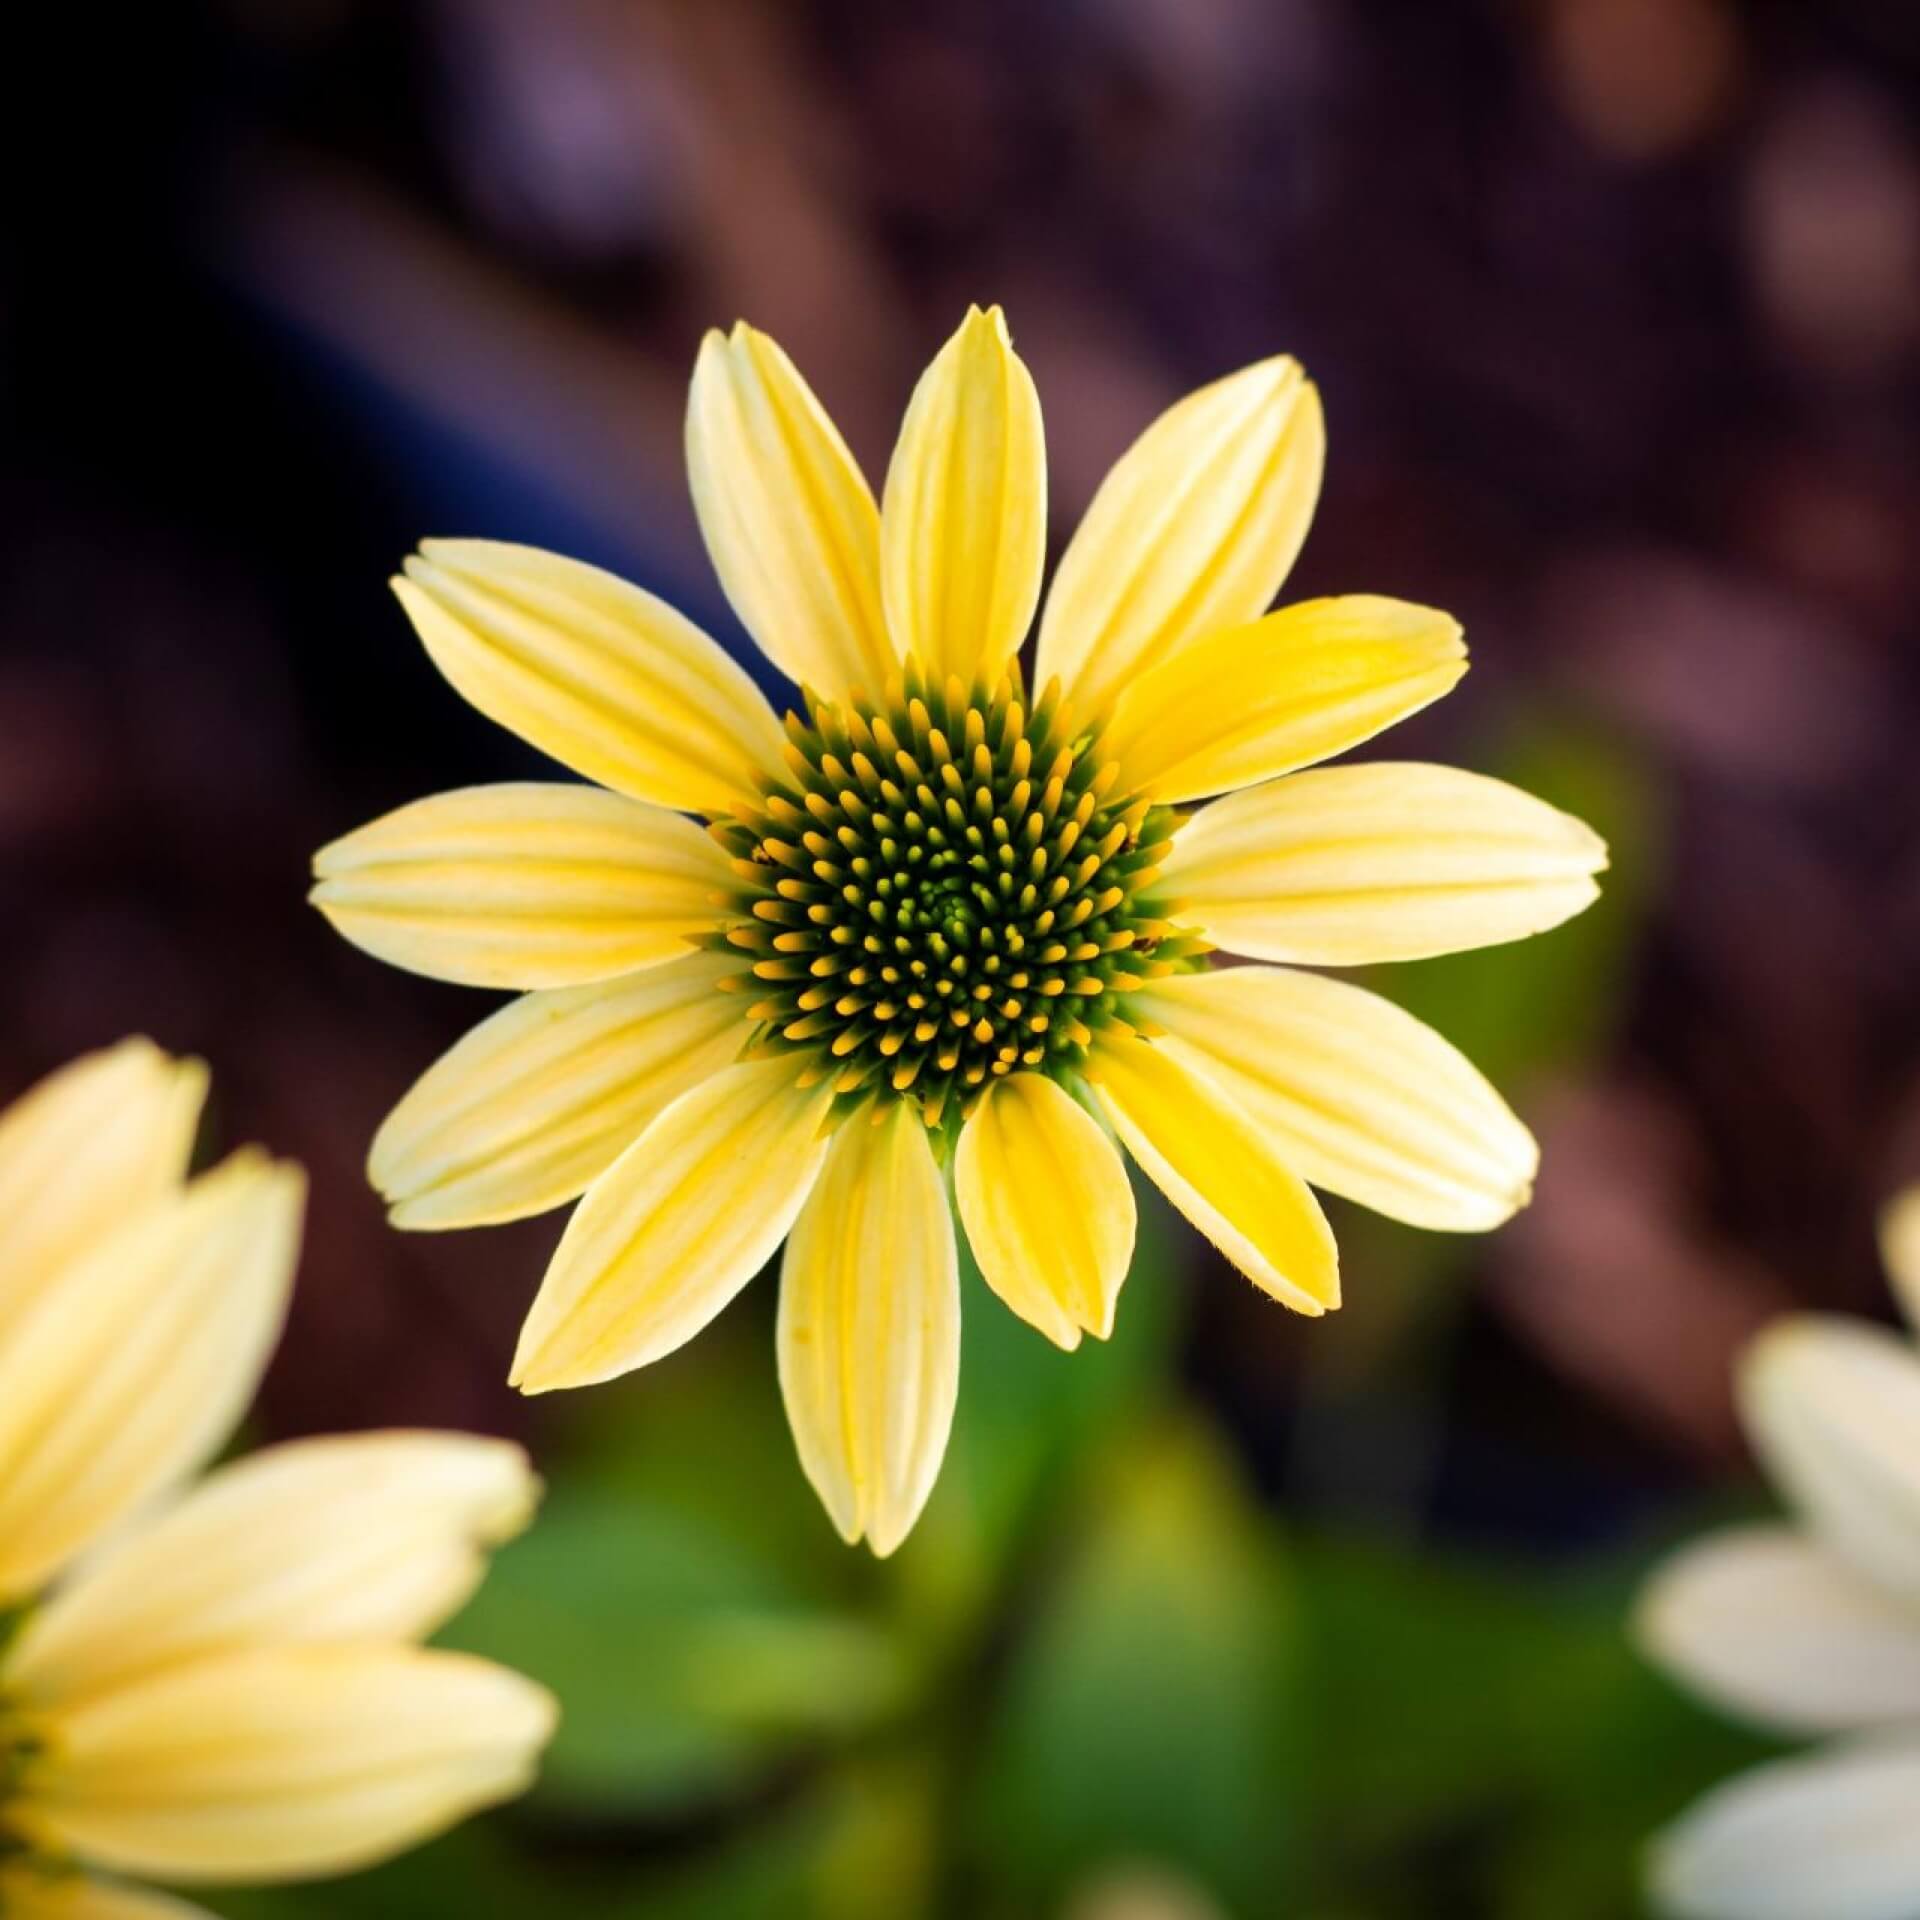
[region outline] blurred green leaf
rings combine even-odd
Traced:
[[[1053,1900],[1077,1878],[1113,1863],[1162,1862],[1182,1869],[1248,1914],[1266,1913],[1290,1858],[1296,1764],[1288,1705],[1296,1647],[1291,1591],[1282,1560],[1217,1444],[1205,1429],[1164,1417],[1119,1439],[1067,1514],[1062,1563],[1014,1658],[1006,1700],[986,1732],[985,1773],[967,1835],[982,1875],[1005,1877],[1022,1898]]]

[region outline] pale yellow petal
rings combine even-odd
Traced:
[[[1134,1037],[1103,1035],[1089,1070],[1098,1096],[1129,1152],[1186,1218],[1263,1291],[1293,1310],[1316,1316],[1340,1303],[1337,1251],[1329,1228],[1313,1196],[1277,1149],[1215,1082],[1164,1047]]]
[[[954,1159],[955,1193],[971,1250],[987,1282],[1008,1307],[1064,1349],[1075,1349],[1085,1331],[1104,1339],[1111,1331],[1116,1299],[1132,1258],[1136,1224],[1135,1200],[1121,1157],[1097,1122],[1059,1086],[1039,1074],[1019,1073],[991,1083],[961,1131]]]
[[[1271,604],[1303,542],[1318,495],[1326,441],[1318,395],[1291,357],[1260,362],[1191,394],[1158,418],[1122,457],[1100,487],[1059,566],[1040,625],[1036,685],[1058,676],[1082,717],[1097,719],[1130,681],[1205,633],[1254,621]]]
[[[1102,740],[1103,751],[1121,760],[1126,788],[1148,791],[1165,802],[1185,802],[1270,779],[1346,751],[1443,696],[1464,676],[1468,661],[1458,622],[1432,609],[1369,596],[1350,596],[1295,604],[1256,621],[1199,636],[1123,687]]]
[[[1440,1035],[1392,1003],[1349,983],[1289,970],[1253,966],[1225,968],[1153,981],[1129,1002],[1141,1017],[1166,1030],[1157,1043],[1204,1070],[1247,1114],[1284,1162],[1312,1184],[1416,1226],[1443,1231],[1485,1231],[1500,1224],[1528,1200],[1539,1157],[1533,1138],[1482,1074]]]
[[[1593,875],[1606,866],[1605,844],[1582,823],[1504,783],[1447,767],[1382,763],[1310,771],[1226,796],[1199,811],[1177,834],[1163,868],[1162,887],[1178,903],[1177,918],[1223,948],[1272,961],[1335,966],[1407,960],[1516,940],[1554,927],[1591,904],[1599,892]]]
[[[117,1885],[67,1871],[25,1863],[0,1872],[0,1910],[11,1920],[216,1920],[204,1908],[144,1889]]]
[[[200,1883],[292,1878],[346,1872],[386,1857],[524,1789],[554,1724],[555,1706],[543,1689],[504,1669],[468,1656],[409,1648],[328,1647],[245,1652],[173,1668],[70,1710],[39,1716],[36,1729],[48,1743],[22,1796],[9,1805],[9,1821],[37,1844],[65,1848],[116,1870]]]
[[[957,1254],[946,1192],[918,1111],[905,1102],[887,1101],[878,1118],[864,1110],[839,1128],[816,1187],[793,1228],[783,1260],[777,1334],[779,1378],[803,1468],[843,1537],[886,1557],[905,1539],[931,1491],[946,1447],[957,1394],[960,1330]]]
[[[608,978],[685,954],[692,936],[712,930],[730,876],[719,846],[686,817],[584,784],[510,783],[445,793],[404,806],[322,849],[315,857],[312,901],[345,938],[389,964],[455,983],[520,989],[561,987]]]
[[[587,1193],[568,1226],[523,1329],[511,1379],[527,1393],[591,1384],[648,1364],[693,1338],[744,1287],[779,1245],[810,1191],[827,1152],[826,1122],[832,1101],[831,1079],[806,1090],[796,1085],[797,1062],[786,1056],[726,1067],[669,1105]]]
[[[686,446],[693,499],[708,552],[731,604],[764,653],[794,681],[837,701],[860,688],[879,698],[897,664],[880,603],[879,509],[838,431],[792,362],[772,339],[741,322],[726,336],[710,330],[698,356],[689,399]]]
[[[1039,597],[1046,537],[1046,472],[1041,410],[1032,379],[1011,344],[1003,313],[974,307],[924,373],[909,404],[887,477],[882,507],[882,580],[889,627],[901,652],[917,661],[935,686],[955,676],[965,685],[998,680],[1022,642]]]
[[[83,1057],[48,1076],[0,1114],[0,1214],[5,1282],[0,1288],[0,1339],[12,1327],[63,1263],[79,1255],[177,1186],[185,1175],[206,1090],[207,1073],[199,1061],[171,1059],[148,1040],[135,1038]]]
[[[1846,1562],[1912,1602],[1920,1602],[1920,1358],[1907,1340],[1884,1328],[1838,1316],[1799,1314],[1774,1323],[1753,1342],[1738,1369],[1738,1399],[1748,1435],[1773,1477],[1819,1537]]]
[[[1724,1711],[1788,1733],[1823,1733],[1900,1720],[1920,1720],[1920,1614],[1868,1581],[1812,1538],[1785,1526],[1744,1526],[1715,1533],[1680,1550],[1657,1570],[1639,1597],[1634,1620],[1635,1636],[1643,1652]]]
[[[1920,1740],[1909,1734],[1864,1737],[1751,1769],[1709,1793],[1658,1838],[1651,1854],[1649,1889],[1655,1911],[1671,1920],[1912,1920],[1920,1904]]]
[[[783,737],[772,710],[742,668],[715,642],[664,602],[607,572],[536,549],[482,540],[426,541],[393,586],[431,656],[454,687],[480,711],[584,776],[644,802],[711,815],[755,802],[762,772],[779,769]]]
[[[522,1449],[508,1442],[448,1432],[367,1432],[294,1442],[257,1452],[216,1472],[163,1514],[118,1536],[27,1622],[0,1665],[7,1697],[33,1707],[65,1707],[190,1659],[278,1645],[394,1642],[426,1636],[466,1602],[485,1571],[488,1550],[519,1533],[531,1516],[539,1489]]]
[[[197,1467],[222,1443],[249,1401],[283,1319],[296,1259],[304,1182],[298,1170],[248,1151],[232,1159],[59,1272],[0,1347],[0,1597],[27,1595],[85,1545]]]
[[[1920,1184],[1903,1189],[1883,1210],[1879,1224],[1879,1240],[1882,1257],[1894,1292],[1910,1328],[1920,1329]]]
[[[523,996],[480,1024],[437,1061],[394,1109],[373,1140],[368,1172],[402,1229],[436,1230],[492,1223],[534,1215],[575,1198],[619,1157],[669,1103],[736,1059],[750,1033],[739,997],[721,991],[720,982],[741,970],[741,957],[697,950],[623,979]]]

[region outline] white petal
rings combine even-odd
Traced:
[[[1878,1226],[1882,1257],[1898,1301],[1910,1328],[1920,1329],[1920,1184],[1903,1189],[1884,1209]]]
[[[1795,1315],[1773,1325],[1756,1339],[1739,1367],[1739,1403],[1750,1438],[1775,1479],[1819,1537],[1849,1564],[1898,1594],[1920,1603],[1920,1359],[1907,1342],[1887,1330],[1835,1316]]]
[[[1710,1793],[1656,1842],[1650,1884],[1657,1907],[1674,1920],[1911,1920],[1920,1903],[1920,1743],[1911,1736],[1866,1738],[1754,1769]]]
[[[1920,1721],[1920,1611],[1893,1599],[1807,1536],[1784,1526],[1753,1526],[1725,1530],[1684,1548],[1658,1569],[1641,1594],[1635,1613],[1635,1634],[1646,1653],[1695,1690],[1733,1714],[1790,1732],[1832,1732],[1903,1719]]]

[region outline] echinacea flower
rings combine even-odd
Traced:
[[[371,1433],[274,1445],[192,1480],[244,1412],[283,1320],[297,1249],[304,1183],[297,1169],[245,1151],[195,1180],[184,1178],[206,1080],[200,1067],[133,1040],[62,1069],[0,1117],[0,1653],[0,1912],[9,1920],[193,1920],[198,1910],[103,1875],[189,1883],[262,1882],[343,1872],[393,1853],[524,1787],[554,1718],[546,1693],[500,1666],[416,1644],[462,1603],[484,1573],[485,1549],[521,1529],[537,1491],[521,1451],[507,1443],[428,1431]]]
[[[1677,1920],[1909,1920],[1920,1911],[1920,1355],[1909,1336],[1841,1316],[1800,1313],[1761,1332],[1738,1370],[1739,1405],[1751,1443],[1794,1511],[1792,1522],[1729,1527],[1683,1549],[1654,1573],[1636,1609],[1637,1640],[1652,1659],[1725,1712],[1779,1735],[1828,1737],[1814,1752],[1763,1764],[1708,1794],[1656,1842],[1651,1869],[1655,1902]],[[1908,1319],[1920,1325],[1920,1188],[1889,1209],[1882,1246]]]
[[[1291,358],[1263,362],[1196,392],[1153,423],[1108,476],[1055,572],[1030,683],[1016,658],[1040,597],[1047,497],[1039,401],[998,310],[973,310],[921,378],[877,505],[826,413],[777,345],[743,325],[703,343],[686,434],[693,498],[719,580],[758,646],[805,691],[783,723],[723,649],[652,595],[594,568],[519,545],[431,540],[394,586],[436,665],[474,705],[598,786],[526,783],[458,791],[402,808],[321,852],[314,900],[343,934],[379,957],[438,978],[525,992],[454,1047],[406,1096],[375,1139],[369,1170],[401,1227],[453,1228],[532,1215],[582,1195],[524,1327],[512,1378],[529,1392],[606,1380],[669,1353],[709,1323],[783,1241],[778,1366],[803,1465],[842,1534],[886,1554],[904,1537],[933,1483],[954,1408],[960,1330],[953,1200],[984,1278],[1008,1305],[1063,1348],[1108,1332],[1135,1235],[1134,1199],[1113,1138],[1259,1288],[1307,1315],[1338,1304],[1336,1249],[1309,1182],[1429,1228],[1488,1229],[1525,1200],[1537,1156],[1527,1132],[1467,1060],[1414,1019],[1360,988],[1292,969],[1433,955],[1542,931],[1590,903],[1605,850],[1580,823],[1498,782],[1430,765],[1375,765],[1303,772],[1440,697],[1466,670],[1459,627],[1437,611],[1367,596],[1268,609],[1304,537],[1319,487],[1324,440],[1318,395]],[[1209,971],[1216,947],[1277,965]]]

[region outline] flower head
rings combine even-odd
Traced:
[[[245,1152],[192,1182],[183,1178],[205,1084],[202,1070],[134,1040],[63,1069],[0,1118],[0,1515],[0,1911],[17,1920],[192,1920],[180,1904],[93,1877],[94,1869],[181,1882],[264,1881],[339,1872],[386,1856],[523,1787],[553,1721],[542,1690],[491,1664],[415,1644],[462,1603],[484,1572],[485,1550],[525,1524],[536,1490],[522,1454],[506,1443],[438,1433],[377,1433],[276,1445],[191,1481],[246,1409],[283,1317],[297,1251],[303,1184],[297,1169]]]
[[[1920,1358],[1909,1337],[1835,1315],[1797,1314],[1762,1331],[1740,1362],[1738,1404],[1754,1448],[1795,1512],[1792,1522],[1727,1528],[1681,1550],[1651,1576],[1636,1610],[1636,1635],[1646,1654],[1717,1706],[1764,1729],[1792,1736],[1832,1736],[1814,1753],[1765,1764],[1711,1793],[1658,1840],[1653,1857],[1654,1894],[1662,1910],[1686,1920],[1896,1920],[1920,1910],[1920,1833],[1912,1814],[1920,1795]],[[1886,1214],[1882,1243],[1907,1312],[1920,1303],[1920,1189],[1914,1189]]]
[[[844,1534],[890,1552],[918,1514],[946,1442],[958,1366],[957,1262],[947,1183],[982,1273],[1005,1302],[1063,1348],[1108,1331],[1134,1239],[1133,1197],[1113,1139],[1260,1288],[1306,1314],[1338,1305],[1336,1250],[1308,1181],[1432,1228],[1487,1229],[1525,1200],[1537,1156],[1529,1135],[1478,1073],[1437,1035],[1363,989],[1293,969],[1431,955],[1541,931],[1590,903],[1605,850],[1582,825],[1499,783],[1435,766],[1381,765],[1303,772],[1443,695],[1466,669],[1459,627],[1442,613],[1370,596],[1268,609],[1308,529],[1324,455],[1318,395],[1292,359],[1271,359],[1200,390],[1151,425],[1103,484],[1054,575],[1029,676],[1017,658],[1041,595],[1047,497],[1039,400],[998,310],[973,310],[919,382],[877,505],[825,412],[775,343],[742,325],[703,344],[686,431],[694,504],[722,586],[761,649],[803,689],[783,724],[727,654],[659,600],[605,573],[540,551],[479,541],[428,541],[395,587],[437,665],[475,705],[593,782],[477,788],[409,806],[322,851],[314,900],[348,938],[400,966],[524,994],[453,1048],[405,1097],[375,1141],[370,1170],[401,1226],[441,1229],[525,1216],[582,1196],[524,1329],[513,1377],[530,1392],[606,1379],[671,1351],[711,1320],[783,1241],[780,1367],[803,1464]],[[1280,965],[1213,969],[1216,948]]]

